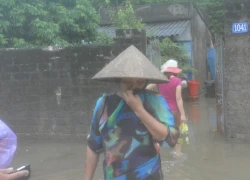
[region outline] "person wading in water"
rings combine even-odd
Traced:
[[[175,124],[174,118],[166,102],[164,97],[151,91],[145,90],[147,83],[164,83],[168,81],[166,77],[136,48],[132,45],[119,55],[99,72],[95,75],[93,79],[119,82],[121,87],[120,92],[109,95],[104,95],[97,100],[93,115],[89,134],[87,139],[88,143],[86,155],[85,170],[84,180],[92,180],[99,158],[99,153],[104,152],[104,157],[103,168],[105,180],[164,180],[161,168],[161,161],[160,156],[153,144],[158,143],[162,147],[174,147],[179,136],[179,131]]]

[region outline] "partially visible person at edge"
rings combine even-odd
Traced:
[[[13,158],[16,151],[17,145],[17,139],[16,135],[9,127],[5,122],[0,119],[0,169],[4,169],[8,167],[11,163]]]
[[[165,64],[163,64],[161,68],[161,72],[169,79],[169,83],[157,84],[149,84],[146,88],[151,90],[157,87],[159,91],[159,92],[166,100],[172,113],[173,113],[175,119],[175,123],[177,127],[179,127],[181,123],[187,120],[186,117],[183,105],[182,92],[182,83],[181,79],[178,78],[179,73],[183,72],[182,71],[178,66],[178,62],[174,60],[170,59],[172,60],[168,60]],[[181,156],[181,146],[182,145],[178,144],[175,147],[175,154],[177,157]]]
[[[140,51],[133,46],[130,46],[117,57],[101,71],[95,75],[93,79],[106,80],[115,80],[120,82],[121,87],[121,91],[114,94],[101,96],[98,100],[95,107],[89,135],[87,139],[88,143],[86,155],[85,170],[84,180],[92,180],[94,175],[95,170],[98,163],[100,153],[104,151],[104,157],[103,168],[105,180],[164,180],[161,168],[161,161],[160,156],[154,145],[155,141],[165,148],[174,147],[179,136],[179,131],[175,125],[174,118],[164,98],[158,94],[151,91],[146,91],[146,82],[157,83],[167,82],[167,78],[155,67],[151,63]],[[135,90],[139,91],[135,94]]]
[[[17,138],[14,132],[0,119],[0,180],[17,180],[28,175],[29,173],[27,170],[14,173],[13,172],[13,168],[7,168],[11,163],[16,150],[17,144]]]
[[[9,168],[7,169],[0,169],[0,180],[17,180],[26,176],[28,176],[29,172],[25,170],[19,172],[13,173],[11,172],[13,172],[13,168]]]

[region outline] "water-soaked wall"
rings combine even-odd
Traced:
[[[199,9],[195,9],[193,12],[193,17],[191,21],[191,29],[192,39],[193,51],[192,55],[193,57],[193,61],[192,63],[194,67],[198,72],[194,74],[193,75],[195,80],[199,81],[203,88],[204,80],[205,82],[208,78],[208,74],[207,61],[206,56],[207,58],[207,51],[208,47],[212,44],[211,37],[212,39],[211,34],[207,27],[205,23],[201,13],[199,15],[198,10]]]
[[[225,123],[226,138],[231,139],[250,140],[250,99],[250,36],[249,32],[244,34],[232,34],[232,23],[241,22],[246,22],[250,23],[250,1],[246,1],[240,0],[237,1],[225,0],[226,6],[226,24],[225,28],[226,32],[225,41],[225,61],[225,116]]]
[[[169,21],[183,20],[187,20],[191,18],[192,14],[192,3],[188,2],[182,2],[184,3],[179,2],[181,3],[161,3],[151,4],[137,5],[134,7],[136,16],[137,16],[142,19],[143,23],[151,23]],[[110,16],[109,10],[106,8],[100,8],[99,12],[101,19],[100,25],[111,25],[112,23]]]
[[[0,80],[0,117],[8,123],[13,130],[21,136],[26,135],[35,138],[50,138],[71,137],[68,135],[81,136],[88,132],[94,105],[97,98],[104,92],[109,92],[114,91],[113,86],[89,79],[108,62],[113,58],[112,53],[112,47],[104,46],[106,47],[81,47],[67,48],[59,50],[44,50],[40,49],[24,50],[0,50],[0,65],[1,69]]]

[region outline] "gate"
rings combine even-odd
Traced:
[[[160,68],[162,64],[160,51],[159,42],[158,40],[150,40],[149,44],[147,46],[147,50],[146,54],[148,58],[156,67],[160,69]]]
[[[224,42],[222,39],[218,39],[216,42],[215,46],[216,52],[216,79],[215,83],[216,93],[216,100],[217,118],[217,131],[222,134],[224,135],[225,133],[225,111],[224,106],[225,108],[224,93],[224,54],[223,56],[224,48]]]

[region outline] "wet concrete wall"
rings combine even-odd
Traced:
[[[193,58],[193,62],[192,62],[194,67],[198,72],[193,74],[193,78],[201,83],[201,89],[204,85],[204,80],[205,82],[208,78],[208,74],[207,61],[206,56],[207,58],[207,48],[211,46],[212,40],[211,34],[206,25],[201,13],[202,12],[198,13],[199,9],[195,8],[194,7],[193,16],[193,17],[191,21],[191,28],[192,40],[193,52],[192,54]]]
[[[249,59],[250,55],[250,36],[249,32],[241,34],[232,34],[232,23],[243,22],[250,23],[250,1],[238,0],[237,1],[225,0],[226,14],[226,23],[225,27],[226,32],[225,41],[225,61],[225,103],[225,130],[227,139],[247,140],[248,142],[250,139],[250,102],[249,104],[250,96],[250,63]]]
[[[95,101],[104,92],[110,92],[114,91],[114,85],[104,84],[100,82],[96,82],[90,79],[91,77],[113,58],[112,53],[112,47],[107,46],[103,47],[79,47],[59,49],[55,50],[51,49],[13,50],[0,50],[0,65],[1,69],[0,78],[0,117],[21,137],[41,138],[46,139],[50,138],[82,137],[88,132]]]
[[[183,2],[185,3],[162,3],[152,4],[136,5],[134,8],[136,16],[142,19],[143,23],[165,22],[167,21],[186,20],[191,18],[192,14],[192,3],[188,2]],[[100,25],[111,25],[112,23],[111,18],[110,20],[109,10],[105,8],[100,8],[99,12],[101,19]]]

